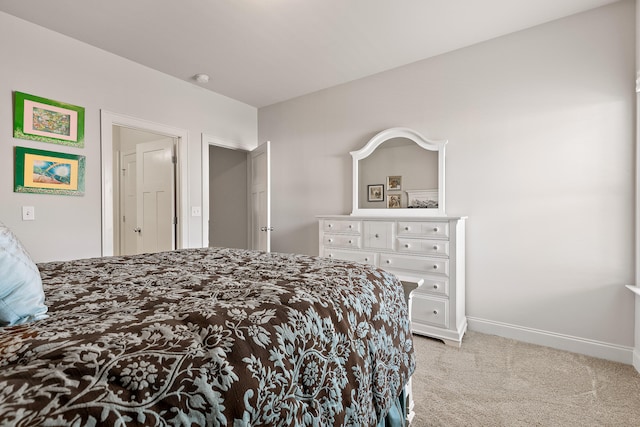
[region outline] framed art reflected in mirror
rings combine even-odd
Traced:
[[[367,200],[370,202],[380,202],[384,201],[384,185],[382,184],[374,184],[372,185],[368,185],[367,188],[367,192],[368,196]]]

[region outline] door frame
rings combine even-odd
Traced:
[[[189,230],[187,198],[188,194],[188,176],[187,159],[188,131],[183,129],[173,127],[101,109],[101,138],[102,210],[102,256],[110,256],[114,254],[114,211],[113,188],[114,184],[113,169],[113,125],[155,133],[176,139],[176,191],[175,196],[177,209],[176,213],[178,220],[176,243],[176,249],[189,247],[188,240]]]
[[[210,215],[209,204],[210,200],[209,195],[209,175],[210,171],[209,164],[209,146],[215,146],[235,150],[239,150],[249,152],[256,148],[258,144],[251,145],[223,139],[203,133],[201,134],[202,182],[202,247],[209,247],[209,219]],[[250,247],[250,242],[247,242],[247,247]]]

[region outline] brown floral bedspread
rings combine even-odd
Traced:
[[[0,329],[0,425],[36,426],[149,425],[243,426],[272,425],[360,426],[375,425],[399,394],[415,366],[406,305],[401,287],[395,278],[372,267],[299,255],[271,254],[229,249],[193,249],[149,255],[89,259],[40,265],[50,317],[35,323]]]

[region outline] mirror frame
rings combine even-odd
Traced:
[[[351,215],[368,216],[386,216],[390,217],[407,216],[445,216],[445,146],[448,141],[444,140],[429,140],[417,132],[408,128],[396,127],[383,130],[370,139],[364,147],[359,150],[350,152],[353,159],[353,206]],[[438,152],[438,208],[359,208],[359,161],[364,159],[370,155],[384,142],[396,138],[405,138],[414,142],[423,149]]]

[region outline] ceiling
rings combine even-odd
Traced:
[[[381,72],[516,31],[611,3],[618,0],[107,0],[0,0],[0,10],[160,71],[256,107],[265,106]],[[209,83],[196,83],[192,76],[202,72],[210,76]]]

